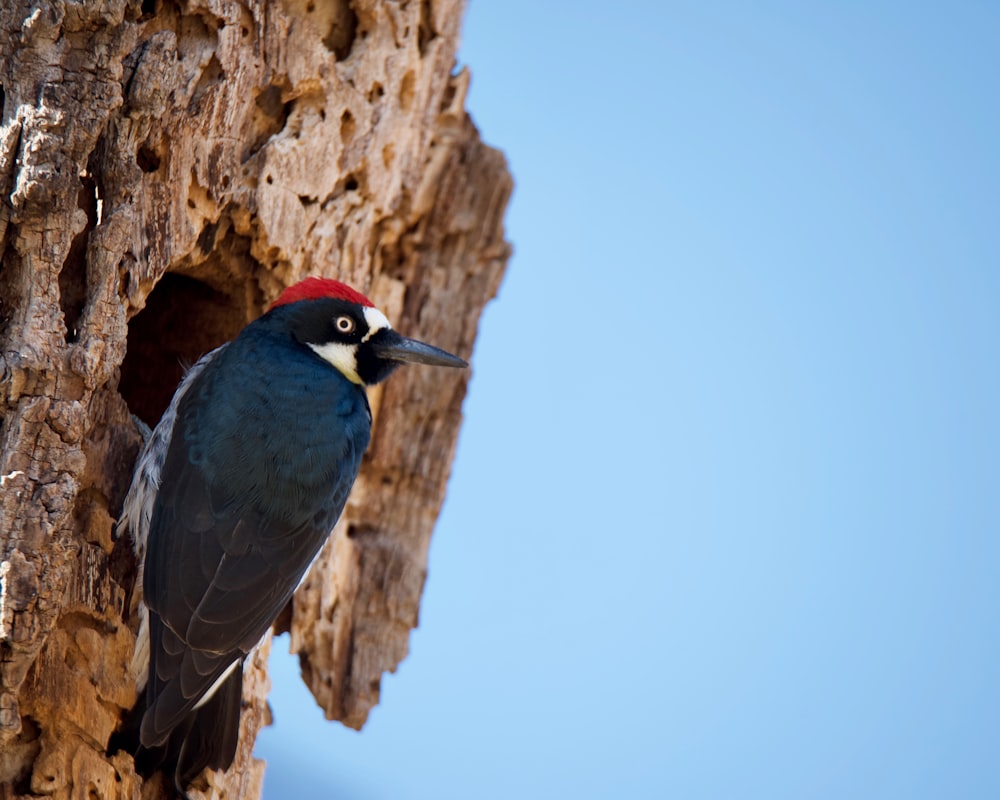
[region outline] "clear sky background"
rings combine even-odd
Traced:
[[[276,725],[262,734],[256,751],[269,762],[265,798],[328,797],[344,800],[467,800],[471,798],[889,799],[1000,798],[1000,82],[1000,5],[992,2],[551,2],[471,0],[459,60],[473,71],[469,108],[485,139],[506,152],[517,185],[506,226],[516,251],[500,294],[483,317],[457,460],[430,556],[430,572],[409,658],[383,682],[382,701],[361,735],[323,720],[279,638],[272,656]]]

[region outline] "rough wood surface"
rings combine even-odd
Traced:
[[[0,9],[0,480],[0,797],[158,798],[170,794],[162,780],[141,782],[124,753],[106,757],[104,745],[135,691],[125,678],[136,631],[127,609],[136,570],[126,543],[114,541],[113,529],[140,441],[129,412],[154,424],[181,375],[180,365],[232,336],[286,286],[310,273],[339,277],[366,291],[402,331],[468,357],[481,308],[496,291],[508,254],[501,223],[511,184],[502,155],[482,144],[463,107],[469,74],[453,72],[462,0],[9,0]],[[373,441],[347,512],[281,626],[290,629],[305,679],[329,717],[359,728],[378,699],[379,677],[405,657],[409,631],[416,623],[431,530],[442,500],[468,375],[407,369],[371,397],[377,420]],[[267,720],[266,648],[247,672],[241,745],[233,770],[207,776],[199,791],[206,797],[259,797],[264,766],[251,755],[256,732]]]

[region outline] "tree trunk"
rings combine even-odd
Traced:
[[[5,0],[0,13],[0,314],[0,797],[157,798],[171,795],[166,780],[140,781],[127,754],[105,755],[105,744],[136,692],[126,676],[137,625],[128,612],[136,568],[129,544],[112,533],[141,440],[129,413],[155,425],[187,363],[237,333],[287,286],[310,273],[338,277],[366,292],[401,331],[468,357],[481,310],[497,289],[509,251],[501,225],[512,184],[501,154],[483,145],[463,108],[468,72],[453,73],[462,0]],[[416,623],[430,534],[442,500],[460,420],[467,374],[404,369],[371,396],[376,423],[371,446],[344,516],[280,625],[300,655],[304,678],[329,717],[359,729],[378,698],[380,676],[406,656],[409,631]],[[266,646],[247,670],[240,747],[232,770],[206,774],[193,796],[243,798],[259,797],[264,764],[251,757],[255,736],[267,719]]]

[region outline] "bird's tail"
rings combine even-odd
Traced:
[[[229,768],[234,760],[239,736],[242,687],[242,663],[239,663],[223,683],[203,705],[193,709],[183,721],[177,726],[163,745],[147,748],[141,744],[139,734],[141,723],[147,704],[145,691],[112,736],[108,745],[109,755],[121,749],[134,755],[136,772],[147,778],[159,769],[171,777],[179,797],[186,798],[185,789],[206,767],[223,770]]]

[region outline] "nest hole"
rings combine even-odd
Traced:
[[[133,317],[129,324],[126,355],[122,365],[119,391],[128,404],[130,411],[151,427],[155,426],[171,399],[186,370],[204,354],[235,337],[246,321],[246,310],[241,302],[199,280],[186,276],[168,273],[158,283],[147,299],[145,308]]]

